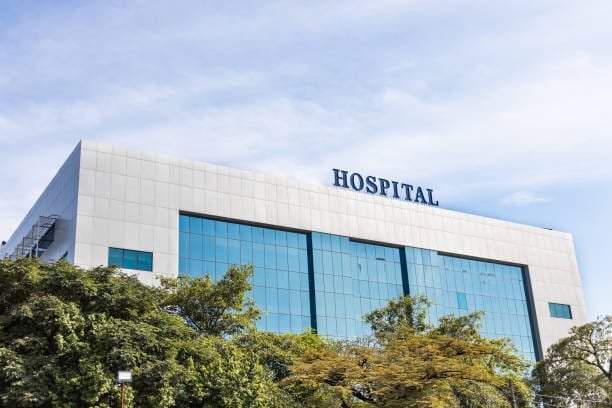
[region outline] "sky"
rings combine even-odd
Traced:
[[[377,0],[373,1],[147,1],[0,0],[0,187],[0,239],[7,239],[80,139],[94,140],[329,185],[334,167],[433,187],[441,207],[573,233],[589,318],[612,313],[612,17],[612,1]]]

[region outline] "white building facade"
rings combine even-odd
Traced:
[[[0,257],[37,256],[46,262],[63,258],[82,267],[116,264],[137,275],[145,283],[155,284],[157,276],[201,275],[207,272],[218,279],[230,264],[254,264],[253,296],[258,306],[267,313],[258,325],[266,330],[299,332],[311,326],[323,335],[348,338],[368,334],[360,316],[383,304],[389,297],[421,293],[433,300],[432,319],[448,313],[462,314],[477,310],[485,311],[483,331],[486,336],[511,338],[523,356],[540,359],[543,350],[567,334],[570,327],[586,323],[585,303],[571,234],[447,210],[438,207],[354,191],[344,186],[322,186],[210,164],[179,159],[87,141],[81,141],[0,252]]]

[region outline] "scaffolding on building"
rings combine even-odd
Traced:
[[[59,217],[56,215],[51,215],[49,216],[40,216],[37,221],[23,238],[21,242],[16,246],[9,258],[14,260],[18,258],[26,257],[31,258],[39,258],[54,240],[54,231],[56,222]]]

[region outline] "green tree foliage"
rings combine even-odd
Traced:
[[[0,407],[118,407],[119,392],[113,380],[120,368],[133,371],[134,382],[128,387],[127,406],[138,407],[259,407],[270,406],[274,387],[258,355],[231,339],[220,336],[237,332],[248,326],[255,314],[249,307],[246,316],[240,301],[248,285],[246,278],[252,271],[248,268],[233,268],[218,285],[207,279],[173,283],[172,292],[143,285],[135,278],[119,274],[114,268],[98,268],[86,271],[63,262],[47,265],[28,259],[14,261],[0,261],[0,399]],[[177,299],[178,295],[191,292],[208,305],[214,324],[190,310],[191,316],[200,330],[186,324],[184,317],[165,312],[164,306]],[[206,336],[201,335],[202,327],[208,331]]]
[[[524,367],[505,341],[484,339],[478,335],[479,314],[442,318],[437,328],[426,323],[427,300],[421,297],[399,299],[365,317],[374,330],[374,346],[347,342],[325,340],[313,333],[279,335],[255,330],[254,323],[260,314],[251,299],[246,299],[253,268],[232,266],[220,281],[214,282],[209,277],[163,280],[160,288],[149,287],[113,268],[101,267],[86,271],[63,262],[47,265],[31,259],[0,261],[0,365],[0,407],[94,407],[107,408],[119,406],[119,389],[113,380],[118,370],[129,369],[133,374],[133,381],[127,388],[128,407],[346,407],[503,407],[524,406],[529,393],[519,376]]]
[[[202,278],[191,278],[187,276],[183,276],[178,279],[162,279],[162,285],[171,293],[165,300],[166,305],[175,310],[185,319],[200,333],[212,336],[234,335],[253,328],[254,321],[259,318],[260,311],[256,308],[252,299],[245,299],[246,292],[251,289],[248,279],[253,276],[253,267],[249,265],[242,267],[232,265],[220,281],[214,283],[209,274]]]
[[[388,339],[392,339],[396,335],[399,330],[409,329],[416,333],[422,333],[431,328],[426,322],[428,310],[432,302],[422,295],[418,295],[414,297],[408,296],[401,297],[398,300],[390,299],[385,307],[377,309],[366,315],[364,319],[370,326],[375,336],[379,341],[384,342]]]
[[[371,325],[378,343],[377,347],[368,347],[345,343],[332,344],[325,348],[308,349],[292,368],[293,375],[286,378],[282,384],[293,392],[297,400],[306,406],[364,407],[523,407],[528,406],[529,389],[521,377],[527,366],[514,352],[507,341],[485,339],[478,334],[478,326],[481,315],[477,313],[462,317],[449,316],[442,318],[438,327],[426,325],[427,301],[422,297],[413,298],[405,297],[397,301],[390,301],[387,306],[368,314],[365,318]]]
[[[612,407],[612,316],[608,315],[590,323],[572,328],[569,336],[557,342],[548,349],[545,358],[537,364],[533,374],[533,379],[536,391],[540,395],[539,399],[546,404],[562,407]]]

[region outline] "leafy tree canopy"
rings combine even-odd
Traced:
[[[325,348],[310,349],[300,357],[292,368],[293,375],[283,380],[282,384],[293,391],[303,405],[346,407],[523,407],[528,406],[529,389],[521,377],[528,365],[515,355],[513,349],[507,341],[486,339],[477,334],[481,314],[477,313],[462,317],[450,316],[442,318],[438,327],[426,325],[427,299],[405,297],[398,300],[391,300],[386,306],[366,315],[365,320],[371,324],[375,336],[379,341],[378,347],[367,347],[346,343],[334,343]]]
[[[127,407],[270,407],[274,387],[260,358],[251,350],[224,336],[242,331],[251,325],[256,313],[247,300],[245,309],[242,298],[248,288],[247,278],[253,271],[249,268],[232,268],[221,282],[215,283],[206,278],[167,282],[165,288],[154,288],[143,285],[135,278],[121,274],[114,268],[99,267],[88,272],[62,261],[50,266],[28,258],[15,261],[0,261],[0,346],[0,407],[118,407],[119,390],[113,381],[118,370],[128,369],[133,372],[134,381],[127,389]],[[178,305],[182,310],[178,316],[166,311],[166,305]],[[184,324],[187,317],[191,324]]]
[[[232,266],[218,283],[208,277],[164,279],[160,288],[149,287],[113,268],[101,267],[86,271],[61,261],[48,266],[30,258],[14,261],[0,261],[0,365],[0,407],[118,407],[119,390],[114,381],[117,371],[127,369],[133,371],[133,381],[127,389],[127,407],[407,407],[524,407],[529,399],[529,390],[521,378],[526,366],[506,341],[483,339],[478,332],[481,314],[442,317],[436,327],[427,323],[428,301],[422,297],[403,297],[365,316],[374,333],[374,347],[355,342],[326,340],[311,332],[281,335],[256,331],[254,323],[261,313],[246,295],[251,288],[248,282],[253,273],[252,266]]]
[[[572,328],[569,336],[557,342],[548,349],[545,358],[537,364],[533,374],[533,381],[540,400],[546,404],[562,407],[612,407],[612,316],[608,315],[590,323]]]
[[[255,306],[252,298],[245,299],[246,292],[251,289],[248,279],[253,276],[253,267],[249,265],[242,267],[232,265],[221,280],[215,283],[208,274],[201,278],[192,278],[188,276],[182,276],[177,279],[162,279],[162,285],[169,293],[164,302],[166,306],[178,312],[199,333],[213,336],[234,335],[254,328],[254,321],[259,318],[260,311]]]

